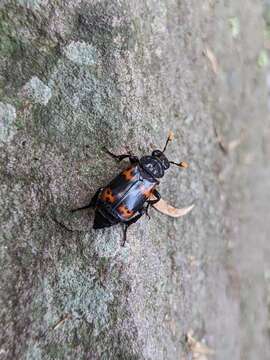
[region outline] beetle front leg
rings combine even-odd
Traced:
[[[154,205],[155,204],[159,201],[160,201],[161,197],[160,193],[155,189],[154,189],[152,193],[156,198],[157,199],[152,200],[148,200],[147,203],[147,205],[145,209],[146,214],[150,220],[150,217],[148,213],[149,207]]]
[[[132,155],[131,153],[127,154],[118,155],[114,154],[108,150],[109,149],[104,148],[107,154],[114,158],[115,159],[120,162],[121,161],[124,159],[129,158],[129,160],[131,163],[135,163],[139,162],[139,161],[138,157]]]
[[[148,204],[151,205],[152,205],[158,202],[159,200],[160,202],[161,196],[160,194],[155,188],[152,193],[156,198],[157,199],[152,200],[148,200]]]

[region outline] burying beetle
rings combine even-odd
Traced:
[[[161,197],[156,187],[159,183],[158,179],[163,177],[166,169],[167,171],[172,163],[184,169],[188,167],[187,163],[183,161],[178,164],[168,160],[164,154],[168,144],[173,138],[173,133],[170,133],[165,144],[163,151],[158,150],[154,150],[150,156],[144,156],[140,159],[130,153],[119,155],[115,155],[106,149],[106,152],[115,159],[119,161],[128,158],[130,162],[130,166],[128,167],[113,179],[108,185],[103,188],[99,188],[88,205],[74,210],[75,211],[91,208],[95,208],[95,214],[93,226],[94,230],[112,226],[120,223],[124,224],[124,234],[122,246],[124,246],[126,239],[128,227],[138,221],[144,214],[148,215],[149,206],[152,206],[160,201]]]

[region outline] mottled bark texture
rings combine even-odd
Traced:
[[[214,359],[269,359],[268,322],[266,283],[269,279],[269,269],[270,246],[266,247],[269,213],[265,187],[269,180],[269,124],[267,116],[263,69],[257,65],[263,46],[263,25],[260,0],[203,1],[193,0],[80,0],[2,0],[0,4],[0,131],[1,201],[0,208],[1,230],[1,337],[0,358],[45,360],[136,359],[170,360],[191,359],[184,336],[192,328],[197,339],[205,341],[215,352]],[[121,247],[122,230],[120,226],[98,231],[91,230],[93,215],[92,210],[71,214],[69,210],[87,204],[97,188],[106,184],[127,163],[119,165],[102,151],[104,145],[116,153],[124,153],[127,147],[140,156],[162,146],[169,130],[174,131],[176,139],[168,148],[168,157],[175,161],[186,160],[191,164],[188,170],[170,169],[159,188],[164,199],[177,206],[196,205],[192,213],[182,219],[171,219],[152,210],[150,222],[146,217],[130,228],[127,246]],[[227,154],[217,140],[221,135],[225,145],[240,138],[241,143]]]

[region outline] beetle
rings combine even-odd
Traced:
[[[124,246],[127,236],[127,230],[129,226],[135,223],[145,214],[149,217],[148,212],[149,206],[152,206],[162,198],[156,188],[159,183],[159,179],[163,177],[167,169],[173,164],[183,168],[187,168],[187,163],[183,161],[178,164],[168,160],[164,154],[168,144],[173,139],[173,135],[171,132],[167,139],[163,150],[154,150],[151,155],[144,156],[139,159],[138,157],[133,155],[129,152],[121,155],[116,155],[105,148],[106,153],[111,156],[119,162],[128,158],[131,164],[119,174],[106,186],[98,189],[88,205],[79,208],[71,211],[76,211],[91,208],[95,208],[95,213],[93,225],[93,229],[99,229],[109,227],[120,223],[124,224],[124,233],[122,246]]]

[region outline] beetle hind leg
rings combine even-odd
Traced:
[[[92,198],[89,204],[87,205],[76,209],[72,209],[71,212],[75,212],[77,211],[95,207],[97,203],[98,197],[102,188],[99,188]]]
[[[123,238],[123,240],[121,246],[124,246],[127,239],[127,231],[130,225],[131,225],[137,222],[145,213],[145,209],[143,209],[139,212],[140,213],[128,221],[124,223]]]

